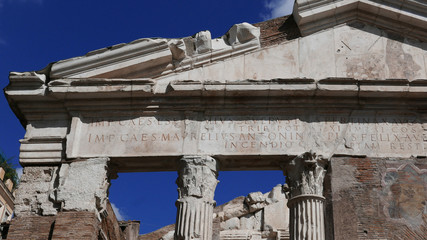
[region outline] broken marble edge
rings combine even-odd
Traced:
[[[229,57],[242,54],[248,51],[260,48],[260,29],[248,23],[234,24],[227,33],[221,37],[212,40],[210,31],[202,31],[194,35],[189,37],[173,39],[159,38],[145,38],[136,40],[126,44],[122,43],[113,46],[92,51],[83,56],[64,60],[52,64],[49,75],[50,79],[65,78],[84,78],[100,76],[118,69],[119,68],[124,68],[140,64],[142,68],[151,68],[163,65],[167,65],[161,76],[171,72],[184,70],[190,67],[194,67],[204,63]]]
[[[224,82],[212,80],[203,81],[186,79],[182,80],[174,80],[168,83],[168,87],[162,91],[156,91],[156,81],[148,78],[134,79],[109,79],[93,78],[89,79],[71,78],[52,80],[47,83],[45,75],[33,72],[10,75],[10,85],[4,89],[8,98],[20,100],[29,97],[42,97],[51,96],[53,100],[106,98],[140,97],[169,96],[253,96],[259,96],[327,96],[336,97],[336,96],[377,98],[392,97],[425,98],[427,91],[427,79],[417,79],[412,81],[405,79],[365,79],[343,78],[329,78],[317,80],[306,78],[280,78],[260,80],[249,79],[236,81],[231,79]]]
[[[70,78],[85,78],[102,77],[109,73],[122,69],[138,66],[138,72],[161,66],[160,76],[162,76],[192,68],[211,62],[238,55],[260,48],[260,29],[248,23],[234,24],[227,33],[221,37],[212,40],[210,31],[202,31],[192,36],[174,39],[160,38],[148,38],[138,39],[127,44],[123,43],[92,51],[83,56],[62,60],[50,65],[43,70],[49,79]],[[316,0],[297,0],[294,6],[293,15],[303,36],[347,22],[360,21],[365,22],[406,35],[427,41],[427,14],[427,5],[414,1],[403,1],[392,0],[381,4],[373,1],[363,0],[322,1]]]

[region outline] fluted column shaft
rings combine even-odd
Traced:
[[[213,212],[214,204],[206,202],[198,201],[181,201],[177,200],[177,210],[178,208],[177,216],[176,231],[177,239],[211,239],[212,231],[212,226]]]
[[[203,240],[212,240],[213,209],[216,203],[214,200],[214,192],[218,182],[217,177],[217,164],[216,160],[208,156],[184,156],[179,162],[179,166],[177,183],[178,187],[179,198],[176,203],[177,209],[177,216],[175,228],[175,240],[188,240],[192,239]]]
[[[324,231],[325,227],[324,222],[324,198],[320,196],[314,195],[300,195],[289,200],[288,205],[290,212],[290,233],[291,239],[300,240],[325,240],[325,233]]]
[[[297,157],[285,165],[284,172],[287,178],[287,182],[289,189],[289,197],[288,206],[290,210],[290,240],[325,240],[324,205],[325,199],[323,196],[323,183],[326,171],[327,160],[311,152],[307,152]]]

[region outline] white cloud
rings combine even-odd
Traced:
[[[125,220],[125,214],[117,207],[116,206],[114,203],[111,203],[112,208],[115,214],[118,221],[122,221]]]
[[[15,169],[17,170],[16,171],[19,179],[20,179],[23,173],[23,168],[19,167]],[[1,38],[0,40],[1,42]]]
[[[293,8],[294,0],[270,0],[265,2],[265,7],[269,13],[265,14],[261,14],[265,21],[266,20],[283,16],[291,14]]]

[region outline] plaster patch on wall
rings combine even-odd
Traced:
[[[416,227],[427,224],[427,169],[420,169],[412,163],[404,164],[397,168],[388,168],[382,180],[383,189],[384,213],[388,219],[402,223],[403,223],[412,227]]]
[[[413,56],[409,53],[405,52],[403,48],[403,44],[404,38],[397,35],[389,33],[388,35],[392,39],[387,39],[386,46],[386,64],[390,73],[390,75],[396,77],[394,78],[415,79],[416,77],[416,73],[421,70],[421,67],[414,61]]]

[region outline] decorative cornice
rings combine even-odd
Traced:
[[[135,78],[161,76],[199,66],[203,64],[238,55],[260,48],[260,29],[247,23],[235,24],[223,37],[212,39],[209,31],[203,31],[198,33],[193,36],[180,39],[171,39],[153,38],[139,39],[127,44],[120,44],[90,52],[84,56],[69,59],[57,62],[52,65],[49,76],[50,79],[71,78]]]
[[[350,78],[331,78],[316,80],[303,78],[286,79],[228,81],[223,82],[215,81],[177,80],[170,82],[166,89],[159,91],[157,87],[157,82],[151,79],[57,79],[46,83],[44,75],[32,73],[10,75],[10,85],[5,89],[5,93],[11,107],[24,126],[30,121],[58,121],[68,122],[71,115],[80,111],[89,112],[104,110],[105,111],[141,110],[144,105],[145,111],[157,111],[161,108],[165,109],[206,108],[216,108],[222,104],[227,104],[227,108],[238,108],[246,104],[255,104],[252,109],[266,107],[270,109],[293,105],[302,107],[307,106],[315,106],[320,108],[331,104],[338,108],[352,108],[361,104],[378,108],[397,108],[426,109],[427,79],[420,79],[411,81],[403,79],[381,79],[361,80]],[[206,101],[213,97],[222,99],[217,105],[210,103],[206,106]],[[245,104],[240,101],[232,100],[241,97],[250,97]]]
[[[116,109],[132,108],[140,99],[163,99],[150,104],[167,104],[168,102],[177,103],[176,97],[180,97],[181,107],[187,102],[181,97],[197,97],[201,99],[207,97],[234,98],[251,96],[251,102],[256,101],[256,97],[265,97],[260,102],[271,101],[267,104],[272,107],[271,99],[275,97],[297,97],[292,102],[300,101],[305,102],[308,97],[312,103],[317,98],[328,99],[344,98],[370,105],[368,99],[382,99],[381,103],[376,100],[376,104],[393,105],[398,101],[398,105],[406,105],[405,101],[410,101],[412,107],[424,108],[427,104],[425,97],[427,93],[427,79],[420,79],[411,81],[403,79],[379,79],[361,80],[350,78],[331,78],[316,80],[304,78],[286,79],[227,81],[223,82],[213,81],[177,80],[171,81],[166,89],[159,91],[155,81],[151,79],[64,79],[52,80],[48,83],[42,81],[43,77],[28,73],[20,75],[13,75],[10,79],[11,83],[5,90],[8,101],[25,126],[27,120],[48,119],[67,119],[71,111],[86,108],[90,109],[101,104],[96,101],[104,99],[112,100],[116,99],[114,104],[109,107]],[[80,100],[91,100],[96,102],[85,101],[84,103],[74,102]],[[195,102],[188,102],[191,106]]]
[[[20,140],[21,145],[20,150],[20,154],[19,158],[21,164],[44,164],[49,163],[59,164],[64,157],[63,148],[64,150],[65,139],[60,137],[32,137],[34,138],[24,139]]]
[[[427,42],[427,4],[420,1],[408,0],[409,1],[393,0],[382,1],[362,0],[297,0],[294,6],[293,14],[302,35],[304,36],[341,24],[356,21],[364,22],[414,38]]]
[[[218,82],[220,81],[212,81],[178,80],[170,82],[168,88],[163,92],[155,92],[155,82],[149,79],[135,79],[131,80],[121,79],[92,79],[88,81],[84,79],[64,79],[51,81],[48,85],[49,94],[60,99],[85,98],[94,98],[105,97],[106,93],[110,97],[133,97],[142,96],[147,97],[157,95],[162,96],[301,96],[358,97],[375,98],[392,97],[424,98],[427,91],[427,79],[422,79],[411,81],[403,79],[383,79],[361,80],[350,78],[329,78],[316,81],[317,80],[302,78],[290,79],[250,80]],[[97,93],[105,95],[96,95]]]
[[[47,78],[45,74],[40,74],[36,72],[25,72],[21,73],[17,72],[11,72],[9,76],[10,83],[4,90],[6,94],[12,97],[18,101],[20,97],[24,98],[28,96],[34,97],[41,96],[45,96],[45,92],[47,87]]]
[[[100,50],[88,53],[86,56],[60,61],[52,65],[50,76],[52,78],[70,77],[85,78],[101,75],[106,73],[113,72],[122,69],[135,65],[139,65],[137,69],[143,71],[155,66],[169,63],[173,59],[166,40],[164,39],[141,39],[141,40],[125,45],[114,46],[104,51]]]

